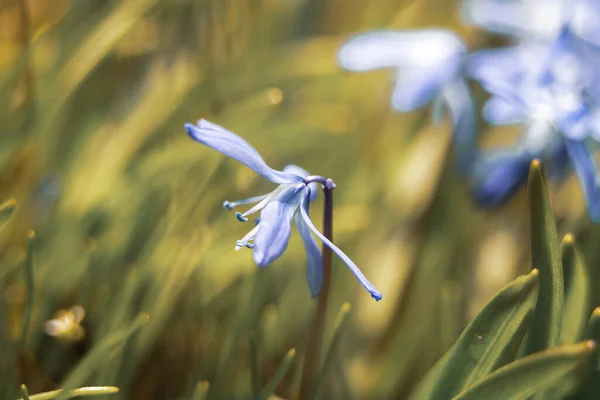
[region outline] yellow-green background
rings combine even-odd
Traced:
[[[369,29],[443,27],[457,31],[473,50],[490,42],[486,33],[460,23],[457,1],[323,0],[0,0],[0,201],[17,199],[16,213],[0,232],[0,395],[13,399],[21,382],[33,393],[54,389],[75,373],[83,374],[81,385],[117,385],[122,392],[110,398],[159,399],[191,398],[198,382],[209,381],[212,398],[250,398],[249,332],[258,340],[262,383],[267,382],[291,347],[298,351],[294,364],[275,393],[286,399],[296,393],[313,302],[304,279],[305,257],[300,239],[294,233],[287,252],[269,268],[258,271],[248,250],[234,252],[234,243],[250,229],[221,207],[222,202],[266,193],[274,187],[243,166],[189,139],[182,124],[204,118],[236,132],[253,144],[274,169],[293,163],[335,180],[335,242],[356,262],[384,296],[380,303],[373,301],[339,260],[334,259],[327,341],[339,306],[349,301],[353,308],[338,352],[320,393],[322,399],[403,398],[455,339],[483,302],[513,277],[529,269],[528,223],[523,191],[498,211],[479,210],[469,196],[469,184],[452,169],[450,123],[432,127],[428,109],[405,115],[393,113],[388,104],[394,72],[350,73],[336,65],[336,50],[351,34]],[[593,256],[593,239],[579,187],[572,178],[561,186],[549,185],[560,234],[573,231]],[[28,297],[25,269],[29,228],[35,230],[37,257],[32,325],[24,348],[17,346]],[[140,312],[147,313],[151,319],[122,345],[84,365],[79,362],[102,340],[131,324]],[[81,324],[60,335],[49,336],[43,323],[77,304],[87,312]],[[483,146],[507,142],[518,131],[514,128],[495,130],[481,126]],[[317,201],[311,213],[319,226],[322,206]],[[478,102],[484,98],[480,89],[474,88]]]

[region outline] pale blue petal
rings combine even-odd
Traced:
[[[350,269],[361,284],[371,295],[374,299],[378,301],[382,299],[382,295],[369,281],[360,270],[348,256],[321,233],[318,230],[311,221],[309,216],[304,208],[300,207],[301,216],[306,224],[314,234],[340,258]]]
[[[292,174],[288,174],[270,168],[254,148],[242,138],[235,134],[217,125],[201,119],[196,126],[189,124],[185,124],[186,129],[191,138],[222,153],[223,154],[236,160],[247,166],[269,181],[279,184],[294,183],[301,182],[302,178]]]
[[[348,40],[340,49],[338,53],[338,61],[342,68],[354,71],[366,71],[381,68],[399,68],[407,66],[424,67],[436,65],[457,54],[466,52],[466,47],[460,38],[452,32],[440,29],[428,29],[416,31],[374,31],[358,35]]]
[[[574,33],[586,40],[596,45],[600,45],[600,2],[597,0],[579,0],[576,7],[573,11],[571,18],[571,27]]]
[[[408,112],[420,108],[429,102],[439,93],[444,82],[442,76],[444,71],[440,68],[428,68],[424,69],[408,69],[400,71],[392,93],[391,100],[392,108],[400,112]]]
[[[308,189],[305,184],[291,185],[280,195],[265,206],[262,211],[257,233],[254,239],[254,261],[259,267],[263,267],[271,263],[279,257],[286,250],[289,240],[291,232],[291,221],[302,200],[308,193]]]
[[[476,114],[475,105],[468,87],[464,80],[460,79],[445,85],[442,92],[443,98],[452,118],[454,145],[459,171],[463,174],[468,173],[473,165],[477,150],[477,137]]]
[[[589,215],[596,222],[600,222],[600,191],[597,176],[598,171],[592,150],[588,147],[584,141],[578,141],[566,140],[565,144],[574,170],[582,187],[587,204]]]
[[[480,205],[487,207],[495,207],[506,201],[526,181],[530,163],[532,158],[528,153],[515,149],[503,149],[483,154],[476,167],[474,185],[474,197]]]
[[[308,172],[302,168],[296,165],[290,164],[283,169],[283,172],[293,174],[299,176],[303,178],[310,176]],[[310,196],[310,203],[316,200],[318,193],[318,184],[315,182],[311,182],[308,186],[311,191]]]
[[[307,259],[306,278],[311,294],[313,298],[317,297],[322,287],[323,281],[323,263],[320,249],[319,248],[311,233],[310,229],[306,224],[300,214],[301,213],[296,213],[294,219],[303,242],[306,253]],[[309,200],[307,196],[303,201],[301,207],[303,207],[308,215]]]
[[[491,31],[511,35],[533,35],[540,38],[551,39],[558,33],[565,21],[563,8],[566,2],[562,0],[528,0],[524,1],[510,0],[466,0],[462,12],[465,22],[481,26]]]
[[[518,1],[494,0],[465,0],[463,4],[461,15],[466,23],[480,26],[494,32],[509,34],[516,34],[520,32],[522,28],[520,25],[522,11],[518,5]]]
[[[490,124],[497,125],[506,125],[522,123],[526,120],[526,116],[522,108],[507,100],[498,96],[494,96],[487,101],[483,109],[483,116]]]

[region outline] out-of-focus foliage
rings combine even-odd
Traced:
[[[591,344],[571,344],[589,338],[598,340],[599,313],[593,313],[588,334],[582,321],[599,302],[599,228],[587,222],[582,195],[572,180],[549,191],[557,223],[556,234],[537,225],[530,232],[552,241],[570,231],[579,239],[580,252],[569,238],[563,245],[565,299],[556,298],[558,251],[529,250],[529,229],[524,191],[496,212],[476,210],[466,187],[451,168],[450,123],[431,127],[428,110],[400,116],[388,109],[389,87],[385,72],[356,76],[339,70],[335,57],[337,48],[353,32],[381,27],[410,28],[437,25],[458,30],[472,48],[496,39],[460,25],[455,4],[438,0],[401,1],[311,0],[124,0],[120,1],[0,0],[0,202],[0,365],[0,398],[23,398],[22,383],[30,394],[66,389],[60,397],[82,386],[116,386],[120,391],[106,398],[130,399],[207,398],[294,397],[298,391],[303,353],[313,304],[305,284],[303,245],[294,239],[285,255],[267,269],[256,270],[250,252],[232,250],[246,229],[221,208],[222,201],[269,190],[252,172],[189,140],[181,124],[204,117],[239,133],[255,145],[273,168],[295,163],[335,180],[335,241],[355,260],[385,296],[380,304],[369,299],[339,261],[334,261],[322,375],[316,399],[407,398],[429,369],[459,339],[445,359],[465,359],[460,349],[475,345],[485,365],[465,366],[450,392],[469,398],[496,388],[531,394],[523,378],[535,383],[535,388],[554,387],[548,376],[564,378],[557,384],[563,389],[597,391],[598,370],[585,381],[585,373],[569,369],[592,352]],[[497,296],[475,317],[481,306],[512,279],[533,267],[539,270],[539,297],[561,302],[563,327],[555,325],[560,308],[501,301],[502,307],[517,306],[511,316],[508,308],[490,310]],[[506,319],[539,321],[530,332],[552,327],[552,338],[540,342],[545,350],[525,357],[531,348],[514,349],[524,328],[496,332],[493,346],[487,346],[488,335],[462,332],[467,323],[503,326]],[[510,128],[488,128],[507,135],[485,135],[486,146],[515,134]],[[518,281],[499,293],[528,296],[515,290]],[[442,374],[436,366],[424,382]],[[311,214],[318,222],[319,204]],[[597,365],[597,351],[588,361]]]

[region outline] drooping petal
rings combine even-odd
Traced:
[[[375,31],[357,35],[346,42],[340,49],[338,53],[339,64],[345,69],[355,71],[366,71],[381,68],[399,68],[407,66],[424,67],[438,64],[457,54],[466,52],[466,47],[460,38],[450,31],[439,29],[428,29],[417,31]]]
[[[254,148],[242,138],[235,134],[217,125],[201,119],[196,126],[189,124],[185,124],[186,129],[191,138],[228,156],[235,159],[253,170],[266,179],[274,183],[281,184],[302,182],[302,178],[292,174],[287,174],[270,168]]]
[[[600,190],[597,177],[598,171],[593,152],[584,141],[579,141],[565,140],[566,147],[574,170],[582,187],[586,201],[590,217],[596,222],[600,222]]]
[[[291,232],[291,221],[302,200],[308,193],[308,189],[306,185],[302,183],[288,186],[278,197],[267,204],[262,211],[257,233],[255,237],[254,260],[259,267],[263,267],[269,264],[278,258],[285,250],[288,244]]]
[[[445,104],[451,115],[453,124],[453,131],[454,145],[457,156],[458,168],[462,174],[466,174],[471,168],[474,162],[476,153],[477,143],[476,108],[469,89],[464,80],[460,79],[447,84],[443,87],[442,94]]]
[[[313,298],[317,297],[322,287],[323,279],[322,256],[319,248],[311,233],[310,229],[306,224],[300,213],[297,212],[294,217],[295,222],[303,242],[307,258],[306,279]],[[309,214],[309,200],[306,196],[301,205],[307,214]]]
[[[496,207],[504,202],[526,181],[530,163],[532,158],[529,154],[518,149],[503,149],[483,154],[476,167],[473,190],[476,201],[481,205],[487,207]]]
[[[311,175],[307,171],[300,167],[296,165],[291,164],[283,168],[283,173],[288,173],[300,176],[300,177],[305,178]],[[310,198],[310,203],[316,200],[318,193],[318,185],[315,181],[307,186],[311,189]]]
[[[498,96],[494,96],[487,101],[483,109],[483,116],[490,124],[497,125],[506,125],[522,123],[526,120],[526,115],[522,108],[507,100]]]
[[[303,219],[306,224],[315,235],[339,257],[347,265],[358,280],[362,285],[371,295],[374,299],[378,301],[382,299],[381,293],[377,290],[348,256],[321,233],[317,229],[312,222],[308,214],[304,208],[300,206],[300,212]]]

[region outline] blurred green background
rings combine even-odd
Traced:
[[[250,399],[254,353],[257,347],[260,383],[267,384],[290,349],[299,352],[275,392],[279,398],[293,398],[298,391],[303,351],[314,305],[305,282],[305,257],[300,239],[293,235],[286,254],[265,270],[256,269],[249,251],[233,252],[234,243],[248,231],[221,203],[272,191],[272,186],[244,167],[189,139],[182,124],[204,118],[237,132],[255,146],[271,166],[279,169],[291,163],[336,180],[334,238],[384,295],[382,302],[373,301],[339,260],[334,261],[326,340],[331,340],[335,316],[345,301],[353,307],[341,342],[319,392],[319,399],[405,398],[425,372],[452,345],[464,327],[488,298],[514,277],[529,270],[529,230],[524,192],[494,212],[478,210],[469,196],[469,183],[457,177],[452,167],[449,122],[432,127],[428,109],[400,116],[388,107],[393,75],[388,70],[358,75],[342,71],[336,64],[336,50],[350,34],[370,29],[441,26],[458,31],[472,49],[489,42],[489,36],[459,23],[457,1],[339,0],[0,0],[0,201],[16,200],[16,210],[0,232],[0,392],[2,399],[20,397],[19,386],[24,382],[31,393],[87,385],[115,385],[121,391],[110,399],[200,399],[208,381],[211,399]],[[581,240],[594,275],[596,229],[589,224],[579,187],[572,179],[562,185],[551,185],[551,198],[560,233],[573,232]],[[509,141],[516,129],[481,128],[483,145]],[[34,291],[28,281],[28,230],[35,229]],[[318,223],[323,207],[316,201],[312,216]],[[28,314],[32,317],[26,338],[20,336]]]

